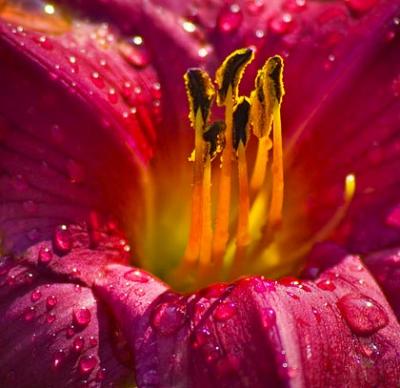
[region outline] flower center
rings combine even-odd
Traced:
[[[263,274],[272,277],[278,277],[298,269],[300,260],[316,242],[326,239],[342,220],[355,192],[355,177],[351,173],[346,177],[343,203],[328,222],[310,238],[288,245],[283,219],[284,206],[284,171],[281,120],[281,105],[284,94],[283,79],[283,59],[279,56],[273,56],[267,60],[256,76],[255,86],[249,97],[239,95],[239,85],[246,66],[255,58],[252,49],[239,49],[228,56],[216,72],[216,88],[207,72],[198,68],[189,69],[184,76],[189,104],[189,120],[194,131],[195,145],[189,160],[192,164],[193,174],[190,217],[186,247],[182,246],[183,231],[178,226],[176,235],[170,231],[171,245],[180,240],[181,260],[172,268],[158,274],[166,278],[176,288],[186,290],[202,286],[213,281],[230,280],[245,274]],[[170,243],[166,235],[148,240],[147,246],[153,247],[146,254],[158,254],[157,261],[161,261]],[[224,121],[212,121],[212,107],[215,98],[217,105],[224,109]],[[153,249],[161,243],[164,249]],[[168,220],[174,222],[177,214]],[[290,220],[290,213],[284,217]],[[157,273],[157,268],[150,268]]]

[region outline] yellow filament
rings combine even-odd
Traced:
[[[274,109],[273,120],[273,150],[272,173],[272,189],[271,202],[268,220],[269,227],[266,229],[270,230],[274,228],[281,222],[283,202],[284,186],[283,165],[282,142],[280,108],[280,104]]]
[[[239,193],[239,209],[236,242],[236,254],[232,269],[232,276],[234,277],[241,273],[246,253],[246,249],[250,241],[249,234],[249,210],[250,206],[249,199],[249,194],[248,175],[245,148],[244,144],[241,141],[238,147],[238,171]]]
[[[183,263],[192,264],[197,260],[200,251],[201,239],[199,233],[202,229],[203,220],[202,215],[203,180],[204,170],[204,142],[202,137],[204,125],[200,109],[198,109],[196,113],[194,127],[195,125],[195,148],[193,174],[192,204],[191,209],[191,220],[189,236],[187,246],[184,255]]]
[[[200,261],[200,272],[205,275],[207,271],[210,267],[211,255],[212,240],[211,209],[211,163],[209,154],[207,153],[206,159],[204,167],[203,183],[202,202],[202,220],[203,218],[201,236]]]
[[[272,146],[272,143],[269,137],[267,135],[260,138],[259,140],[257,154],[254,168],[251,180],[250,186],[253,193],[258,192],[262,185],[265,179],[267,163],[268,163],[268,154]]]
[[[216,268],[220,268],[222,263],[222,259],[229,236],[229,228],[231,193],[231,181],[232,159],[233,150],[232,143],[232,126],[233,108],[234,104],[232,92],[232,88],[231,85],[228,89],[226,101],[225,116],[226,129],[225,134],[225,147],[222,156],[222,167],[220,173],[220,178],[218,196],[216,224],[213,245],[213,260],[214,258]]]

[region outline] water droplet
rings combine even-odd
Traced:
[[[54,354],[52,364],[53,369],[57,369],[60,368],[60,367],[63,362],[65,358],[65,354],[63,350],[60,350]]]
[[[138,45],[133,42],[133,45],[129,42],[119,42],[118,47],[120,52],[127,62],[138,68],[143,68],[147,66],[150,62],[150,56],[148,52],[142,44]]]
[[[53,49],[53,45],[51,41],[45,36],[39,36],[41,37],[36,37],[35,36],[34,41],[39,44],[38,45],[47,50],[51,50]]]
[[[378,0],[346,0],[346,2],[348,6],[351,11],[357,14],[363,14],[369,11],[376,5]]]
[[[40,290],[38,289],[34,290],[31,294],[31,298],[32,302],[36,302],[41,298],[42,294]]]
[[[91,313],[89,309],[85,307],[78,309],[74,310],[73,315],[73,320],[76,325],[81,327],[85,327],[90,323],[91,319]]]
[[[71,325],[67,328],[66,333],[66,337],[68,338],[72,338],[75,334],[76,333],[75,330],[75,326],[73,325]]]
[[[151,324],[153,328],[163,335],[170,335],[175,333],[184,325],[186,317],[184,312],[179,306],[172,304],[164,303],[157,306],[154,310],[151,317]]]
[[[281,35],[288,33],[293,29],[294,24],[292,15],[288,13],[282,13],[284,14],[279,14],[271,18],[269,22],[269,27],[272,32]]]
[[[395,97],[400,97],[400,75],[399,75],[393,79],[391,86],[392,90],[392,91]]]
[[[149,276],[140,270],[130,270],[124,274],[124,278],[131,281],[136,282],[143,283],[147,283],[149,280]]]
[[[55,230],[53,241],[54,246],[55,250],[56,250],[62,254],[65,254],[69,252],[72,248],[72,236],[69,229],[66,225],[60,225],[62,226],[58,226]]]
[[[29,306],[25,311],[23,315],[24,320],[28,322],[33,320],[34,319],[36,314],[36,310],[34,306]]]
[[[54,313],[48,313],[46,316],[46,322],[49,324],[53,323],[55,321],[56,317]]]
[[[252,15],[257,16],[264,10],[265,5],[265,1],[263,0],[247,0],[246,3],[246,8],[248,12]]]
[[[271,308],[264,308],[261,312],[261,316],[262,324],[265,329],[269,329],[274,326],[274,325],[276,321],[276,315],[275,311]]]
[[[94,347],[97,346],[98,342],[98,341],[95,337],[91,336],[89,338],[89,343],[90,347]]]
[[[239,29],[242,23],[243,15],[239,5],[237,4],[233,4],[228,7],[224,7],[220,13],[218,17],[217,25],[219,30],[224,33],[230,33],[234,32]]]
[[[98,72],[93,72],[91,75],[91,79],[94,85],[99,88],[101,89],[104,88],[105,84],[104,80]]]
[[[362,336],[366,335],[370,335],[385,327],[388,324],[389,320],[388,316],[382,306],[373,299],[363,295],[357,294],[348,294],[338,300],[337,304],[343,316],[354,333]]]
[[[83,351],[85,342],[84,338],[81,336],[79,336],[74,339],[73,344],[72,346],[74,351],[79,353]]]
[[[192,346],[195,348],[199,348],[207,344],[210,340],[211,334],[208,329],[204,328],[200,328],[202,329],[195,331],[193,339]]]
[[[51,295],[47,297],[46,302],[46,306],[48,310],[49,310],[53,309],[56,306],[57,302],[57,297],[55,295]]]
[[[113,104],[117,103],[118,101],[118,95],[115,89],[116,88],[110,88],[108,91],[108,100]]]
[[[81,374],[87,374],[91,373],[96,366],[97,364],[97,360],[94,356],[90,355],[91,356],[85,356],[80,359],[79,364],[79,370]]]
[[[232,302],[224,302],[219,305],[218,305],[214,311],[214,317],[219,321],[225,321],[229,319],[235,315],[236,313],[236,305]]]
[[[100,382],[104,380],[105,380],[106,376],[106,370],[107,369],[103,368],[97,372],[95,379],[96,381]]]
[[[334,283],[329,279],[326,279],[319,281],[316,283],[319,288],[326,291],[332,291],[336,289],[336,287]]]
[[[46,264],[47,264],[51,261],[53,257],[53,253],[52,252],[49,248],[45,247],[41,247],[39,250],[38,257],[39,263]]]

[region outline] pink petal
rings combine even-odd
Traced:
[[[379,288],[357,258],[349,256],[338,265],[326,271],[314,282],[302,282],[290,279],[277,283],[257,278],[244,279],[232,285],[216,285],[192,295],[184,296],[168,291],[152,279],[145,283],[127,282],[123,279],[129,268],[118,265],[109,266],[109,279],[100,280],[96,289],[113,311],[135,355],[136,378],[139,385],[172,386],[179,384],[183,386],[262,387],[268,382],[272,386],[290,385],[309,386],[395,386],[400,378],[398,323]]]
[[[26,265],[18,265],[2,258],[0,265],[1,270],[0,283],[0,345],[3,350],[0,359],[0,380],[3,386],[32,387],[45,387],[56,386],[71,387],[84,386],[90,382],[91,386],[106,386],[126,379],[130,375],[129,360],[119,332],[106,310],[90,289],[77,283],[65,283],[57,281],[55,277],[45,277],[36,269]]]
[[[106,215],[111,213],[118,218],[125,211],[127,204],[139,199],[137,189],[139,169],[143,167],[151,155],[150,144],[155,141],[154,124],[158,113],[154,112],[153,101],[157,79],[151,66],[136,68],[121,54],[119,46],[122,41],[118,35],[106,30],[104,26],[72,25],[72,29],[60,35],[48,36],[3,22],[0,23],[0,50],[2,54],[0,77],[2,88],[0,99],[0,143],[1,199],[0,224],[6,250],[22,251],[28,246],[41,240],[49,238],[56,225],[87,220],[93,208]],[[91,39],[91,35],[108,33],[107,47],[102,46],[104,41]]]

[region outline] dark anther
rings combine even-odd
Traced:
[[[215,157],[217,153],[222,151],[225,143],[225,138],[224,133],[226,126],[224,121],[216,121],[207,127],[207,128],[203,135],[203,139],[209,144],[209,152],[211,160]]]
[[[241,141],[245,146],[248,138],[248,132],[250,109],[250,102],[248,98],[242,97],[239,102],[236,106],[233,113],[233,145],[235,150],[237,150]]]

